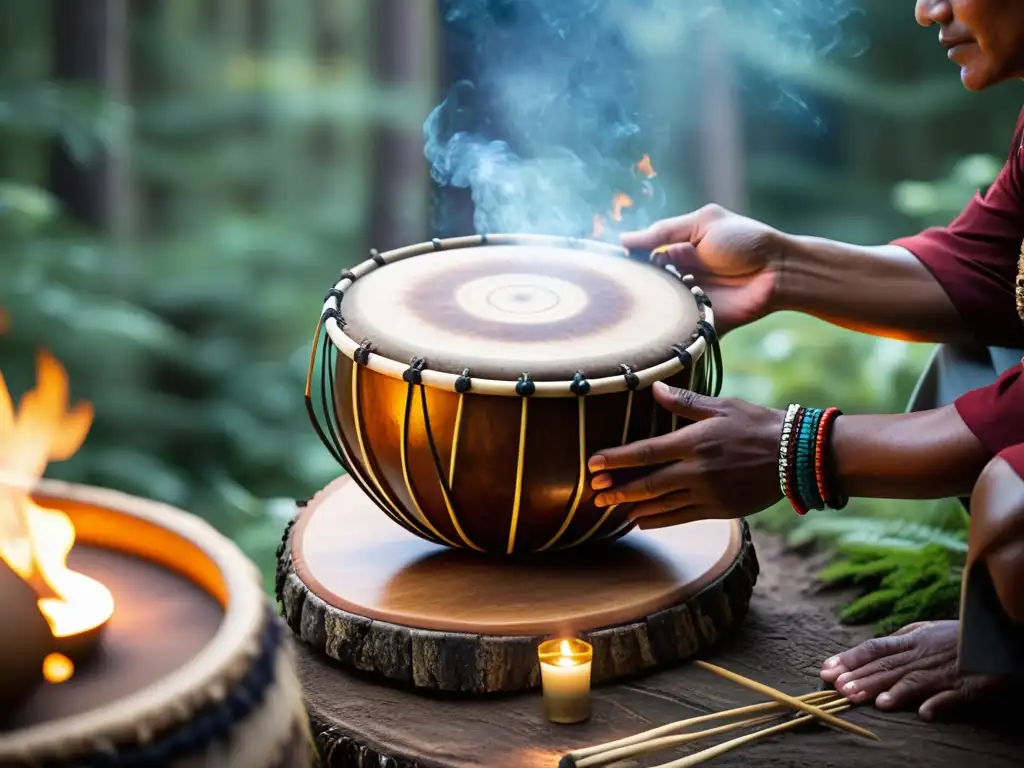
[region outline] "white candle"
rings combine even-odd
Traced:
[[[538,651],[541,669],[543,696],[545,714],[550,721],[558,723],[577,723],[587,720],[590,715],[591,672],[593,651],[591,645],[579,639],[547,640],[539,646]]]

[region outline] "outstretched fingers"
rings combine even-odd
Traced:
[[[945,650],[937,653],[923,653],[919,647],[889,656],[884,656],[857,669],[844,673],[836,680],[835,687],[843,695],[858,703],[874,699],[894,686],[902,679],[910,674],[940,668],[956,661],[955,647],[951,652]]]
[[[859,669],[870,663],[887,656],[892,656],[910,650],[912,642],[907,634],[895,634],[884,637],[873,638],[825,661],[821,670],[820,675],[825,682],[833,683],[841,676],[851,671]]]
[[[935,695],[957,687],[957,672],[955,658],[952,662],[943,663],[928,669],[921,669],[908,672],[887,690],[875,697],[875,706],[884,710],[897,710],[915,706]]]
[[[685,447],[679,436],[683,430],[615,447],[603,449],[589,458],[588,469],[592,472],[602,472],[622,469],[658,466],[684,457]],[[606,478],[601,481],[605,482],[610,478]],[[595,476],[594,481],[599,480]]]
[[[651,472],[631,481],[599,493],[594,500],[595,506],[602,507],[620,504],[642,502],[659,498],[671,493],[687,491],[687,468],[678,462]],[[656,511],[663,512],[676,507],[671,506]]]

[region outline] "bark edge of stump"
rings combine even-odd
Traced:
[[[288,523],[277,551],[276,593],[285,621],[300,640],[350,670],[403,686],[450,693],[483,694],[528,691],[540,686],[540,669],[535,648],[546,636],[496,636],[417,629],[370,619],[328,605],[309,590],[292,569],[290,546],[294,519]],[[760,568],[747,522],[741,521],[742,541],[739,553],[725,573],[688,599],[635,621],[580,633],[593,647],[592,685],[606,684],[678,664],[705,652],[741,622],[747,611]]]

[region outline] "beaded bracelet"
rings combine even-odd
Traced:
[[[796,447],[796,467],[795,480],[798,492],[806,507],[811,510],[819,510],[825,508],[825,501],[818,492],[814,462],[815,458],[814,449],[819,425],[824,411],[820,409],[812,409],[807,409]]]
[[[786,413],[780,438],[779,455],[779,471],[780,489],[798,514],[806,514],[808,510],[842,509],[849,500],[834,491],[835,486],[828,448],[829,438],[836,419],[842,413],[836,408],[820,409],[791,404]]]
[[[836,419],[843,414],[838,408],[829,408],[823,413],[820,426],[817,432],[814,449],[815,459],[815,478],[818,491],[827,508],[838,510],[844,508],[849,501],[848,497],[835,491],[836,485],[833,481],[834,471],[830,461],[831,456],[827,449],[832,428]]]
[[[780,448],[780,482],[783,493],[797,512],[802,515],[808,511],[799,494],[793,481],[795,468],[796,452],[795,448],[804,417],[805,409],[798,405],[792,405],[787,413],[787,419],[784,423],[784,432],[788,423],[790,431]]]

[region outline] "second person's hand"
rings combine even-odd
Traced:
[[[630,250],[663,248],[664,260],[676,267],[681,274],[691,274],[713,302],[716,330],[720,336],[733,329],[757,320],[773,311],[773,303],[781,276],[785,236],[764,224],[711,204],[692,213],[660,221],[643,230],[621,235],[621,244]]]

